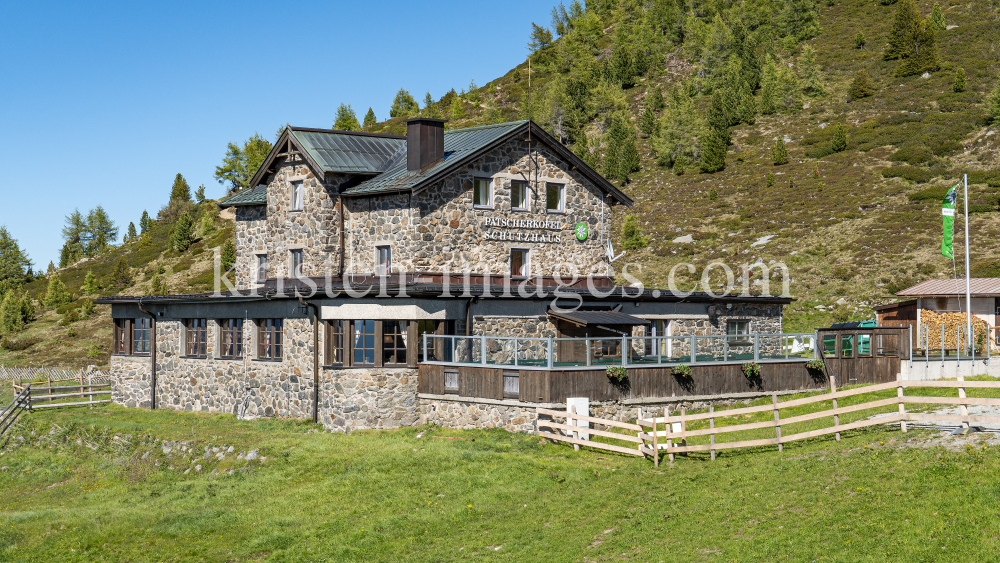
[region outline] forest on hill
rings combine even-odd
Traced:
[[[617,239],[642,282],[664,288],[673,270],[682,289],[690,289],[708,264],[726,263],[737,276],[754,264],[789,266],[794,303],[785,311],[785,331],[808,331],[835,321],[872,317],[872,306],[891,300],[894,292],[926,278],[964,275],[964,265],[940,256],[940,199],[966,173],[970,184],[972,274],[1000,277],[1000,163],[996,135],[1000,118],[1000,24],[996,0],[877,0],[754,0],[704,2],[693,0],[576,0],[554,6],[548,25],[532,24],[527,61],[479,87],[474,81],[437,98],[427,93],[420,102],[404,88],[395,93],[388,118],[379,120],[370,108],[360,120],[351,105],[339,104],[332,125],[335,129],[403,133],[406,119],[417,115],[446,118],[450,129],[532,118],[627,192],[637,203]],[[154,216],[147,213],[121,228],[99,207],[67,216],[59,264],[35,270],[10,233],[0,228],[0,363],[105,364],[110,346],[109,312],[92,304],[98,295],[184,293],[211,290],[213,258],[217,248],[224,267],[231,264],[233,228],[201,188],[193,192],[179,173],[168,189],[169,200]],[[244,190],[272,144],[257,133],[245,141],[228,144],[215,177],[232,191]],[[725,283],[723,268],[712,268],[711,281],[718,290]],[[770,292],[780,291],[780,272],[773,271]],[[686,277],[684,263],[694,264],[698,274]],[[955,254],[963,252],[959,220]]]

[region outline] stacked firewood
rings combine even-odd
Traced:
[[[967,349],[969,340],[967,333],[968,317],[966,313],[949,312],[939,312],[923,309],[920,313],[921,324],[919,341],[924,344],[925,337],[923,333],[926,328],[926,343],[922,347],[933,350],[942,348],[942,338],[941,327],[944,326],[944,341],[943,348],[947,350],[954,350],[959,349],[959,343],[962,349]],[[985,345],[991,338],[992,330],[987,322],[973,315],[972,319],[973,329],[975,336],[976,350],[985,352]]]

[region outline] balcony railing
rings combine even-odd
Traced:
[[[424,334],[421,342],[423,363],[453,365],[488,366],[500,368],[547,369],[617,366],[632,367],[715,364],[720,363],[798,361],[818,358],[816,333],[789,333],[784,334],[718,335],[570,338],[541,338],[505,337],[484,335],[470,336]]]

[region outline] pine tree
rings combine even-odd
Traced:
[[[788,163],[789,159],[786,147],[783,139],[779,137],[775,142],[774,146],[772,149],[772,161],[775,166],[779,166]]]
[[[680,172],[691,162],[698,160],[700,153],[699,143],[706,133],[705,120],[695,111],[693,101],[680,87],[671,92],[671,99],[660,121],[659,132],[651,143],[657,158],[657,163],[663,166],[674,168],[675,172]]]
[[[831,149],[835,152],[843,152],[847,147],[847,140],[846,129],[842,124],[838,124],[834,129],[834,134],[831,143]]]
[[[786,0],[780,3],[781,9],[777,15],[776,22],[782,35],[786,35],[794,38],[798,41],[803,41],[819,36],[822,30],[819,24],[815,0]]]
[[[776,113],[777,109],[776,104],[777,86],[777,70],[773,59],[768,57],[762,72],[760,101],[759,106],[760,113],[764,115],[770,115]]]
[[[140,220],[140,234],[145,235],[153,224],[148,213],[146,210],[144,210]]]
[[[223,272],[227,272],[235,266],[236,258],[235,247],[232,239],[227,239],[222,246],[220,254],[220,265]]]
[[[930,15],[928,18],[928,23],[931,30],[936,31],[943,31],[947,29],[943,14],[940,7],[939,3],[935,1]]]
[[[608,140],[608,148],[605,155],[604,169],[606,177],[624,182],[628,179],[629,174],[639,168],[639,158],[635,143],[635,134],[631,126],[624,117],[617,115],[612,118],[607,134]]]
[[[6,292],[0,305],[0,331],[8,335],[16,333],[21,331],[24,325],[23,320],[20,295],[13,289]]]
[[[51,276],[43,302],[46,308],[53,309],[72,302],[72,297],[63,283],[57,276]]]
[[[650,240],[642,235],[641,228],[637,219],[633,213],[626,216],[622,226],[622,246],[627,250],[638,250],[647,247]]]
[[[597,169],[599,165],[596,153],[590,150],[590,148],[587,134],[584,132],[580,132],[577,143],[574,146],[574,154],[578,157],[585,163],[593,169]]]
[[[340,103],[336,111],[336,115],[333,129],[344,131],[358,131],[362,128],[359,123],[355,112],[350,104],[346,104]]]
[[[466,96],[469,102],[475,105],[479,104],[480,98],[480,94],[479,89],[474,80],[475,79],[471,79],[467,91]]]
[[[191,202],[191,193],[189,185],[181,174],[177,173],[171,189],[170,202],[180,201],[185,202]]]
[[[196,202],[200,204],[206,200],[206,193],[205,195],[206,187],[202,183],[195,192],[195,196]]]
[[[51,274],[55,272],[56,268],[56,267],[53,261],[50,261],[50,262],[47,269],[47,274]]]
[[[202,218],[200,226],[200,235],[205,238],[215,232],[215,220],[214,215],[210,213],[206,213]]]
[[[155,271],[151,279],[151,294],[156,295],[162,295],[166,293],[166,286],[158,271]]]
[[[411,116],[419,112],[419,106],[410,93],[406,90],[401,88],[396,94],[390,109],[390,118]]]
[[[859,31],[855,37],[855,48],[858,50],[863,50],[866,43],[865,37],[862,31]]]
[[[130,222],[127,230],[126,237],[126,242],[133,241],[137,236],[136,228],[133,222]]]
[[[85,280],[81,288],[81,291],[86,294],[93,294],[97,292],[98,288],[95,277],[92,270],[88,270],[88,271],[85,277]]]
[[[927,20],[918,22],[917,29],[912,37],[912,41],[901,56],[903,60],[895,70],[895,74],[900,77],[909,76],[937,70],[940,66],[936,48],[935,32],[931,28]]]
[[[727,146],[731,141],[731,133],[729,126],[732,120],[732,116],[735,112],[735,108],[729,107],[729,101],[731,97],[725,89],[720,89],[713,93],[707,117],[707,124]]]
[[[802,109],[801,90],[798,78],[794,72],[789,67],[783,67],[779,73],[778,83],[779,99],[779,109],[784,112],[795,111]]]
[[[440,117],[440,113],[439,108],[429,91],[425,94],[424,103],[424,109],[422,113],[424,117],[436,118]]]
[[[661,89],[658,85],[650,94],[650,98],[647,104],[657,111],[664,109],[665,103]]]
[[[799,64],[802,74],[802,91],[806,96],[815,97],[825,95],[826,92],[819,77],[819,73],[815,61],[815,53],[810,45],[805,45],[802,50],[802,53],[799,59]]]
[[[718,130],[710,128],[702,143],[700,151],[701,153],[700,168],[703,173],[713,173],[724,169],[726,157],[726,141],[720,134]]]
[[[528,46],[530,51],[534,53],[552,43],[552,33],[546,28],[538,25],[533,22],[531,23],[532,29]]]
[[[177,221],[174,227],[173,240],[173,247],[180,252],[186,251],[191,245],[193,237],[193,220],[187,212],[183,212]]]
[[[749,85],[744,81],[740,90],[740,97],[737,109],[737,113],[739,117],[739,121],[744,124],[751,125],[755,123],[757,112],[757,104]]]
[[[0,226],[0,282],[19,283],[25,280],[26,273],[30,268],[31,262],[26,254],[20,247],[17,240],[12,237],[5,226]]]
[[[464,108],[462,104],[461,100],[459,96],[455,96],[452,100],[451,105],[449,109],[450,116],[452,121],[456,121],[460,119],[464,116]]]
[[[910,47],[914,42],[920,26],[920,20],[914,0],[903,0],[899,3],[894,16],[893,23],[889,38],[889,45],[883,54],[884,60],[893,60],[905,57],[909,53]]]
[[[377,120],[372,108],[370,107],[364,118],[362,126],[366,129],[373,127],[377,124]]]
[[[870,96],[874,94],[876,90],[867,72],[861,68],[856,74],[849,89],[847,99],[848,102]]]
[[[956,71],[952,88],[954,93],[960,93],[964,91],[966,87],[966,77],[965,72],[963,67],[959,67]]]
[[[124,257],[120,256],[117,261],[115,268],[112,274],[112,282],[116,287],[121,288],[129,286],[132,282],[131,272],[127,263]]]
[[[658,125],[658,121],[653,107],[651,104],[647,104],[644,109],[641,115],[639,126],[640,131],[646,135],[647,137],[655,134]]]
[[[24,292],[21,298],[20,304],[22,318],[25,324],[26,324],[34,320],[36,315],[36,309],[35,304],[29,293]]]

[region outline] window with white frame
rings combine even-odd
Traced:
[[[564,198],[564,184],[548,183],[546,187],[546,207],[548,212],[555,212],[560,213],[565,211]]]
[[[301,181],[291,183],[291,209],[294,211],[300,211],[304,209],[304,188],[302,180]]]
[[[516,181],[511,183],[511,206],[512,210],[528,210],[527,183]]]
[[[473,181],[474,185],[473,194],[473,199],[474,207],[481,208],[492,208],[493,201],[492,186],[492,180],[485,178],[475,178]]]
[[[524,249],[511,249],[510,266],[510,274],[513,276],[528,276],[528,250]]]
[[[303,249],[292,249],[290,252],[290,258],[289,267],[290,277],[297,278],[303,277]]]
[[[267,279],[268,271],[268,258],[266,254],[257,254],[257,258],[256,281],[259,283],[263,283]]]
[[[386,245],[376,247],[376,257],[377,261],[376,270],[376,274],[380,276],[386,276],[390,274],[392,270],[392,259],[391,246]]]

